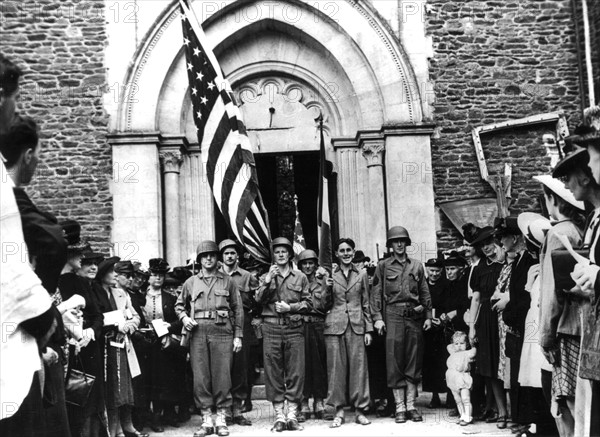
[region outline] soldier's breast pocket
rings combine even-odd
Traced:
[[[302,297],[302,291],[303,289],[301,285],[289,284],[287,285],[289,300],[288,304],[289,303],[300,302]]]
[[[388,274],[385,278],[385,289],[386,293],[393,293],[400,292],[402,289],[401,278],[399,274],[394,274],[392,275]]]
[[[230,294],[228,290],[220,289],[216,290],[215,291],[215,305],[217,309],[229,309],[229,302]]]

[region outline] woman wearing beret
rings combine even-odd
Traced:
[[[131,416],[131,407],[134,402],[132,380],[139,372],[139,366],[129,337],[139,326],[140,318],[133,307],[128,294],[125,290],[131,282],[134,269],[130,261],[121,262],[119,257],[112,257],[102,262],[99,267],[95,285],[100,309],[104,313],[103,346],[105,361],[104,376],[106,405],[108,413],[110,437],[116,437],[118,432],[122,432],[126,437],[145,436],[134,428]]]

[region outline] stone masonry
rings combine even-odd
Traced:
[[[82,236],[89,239],[94,247],[108,253],[112,215],[112,204],[109,186],[112,176],[111,150],[105,140],[108,121],[103,105],[103,96],[106,85],[106,67],[104,63],[104,48],[106,39],[103,1],[37,1],[3,1],[0,7],[1,28],[0,51],[18,64],[24,71],[19,102],[20,112],[33,117],[40,127],[42,142],[41,162],[35,181],[28,190],[32,198],[42,209],[50,211],[58,217],[76,219],[82,224]]]
[[[436,202],[496,195],[480,175],[470,130],[478,126],[555,111],[563,111],[572,130],[580,120],[580,104],[576,41],[570,0],[522,1],[490,1],[457,2],[450,0],[433,0],[428,3],[431,9],[427,17],[428,31],[433,40],[434,56],[430,63],[430,76],[435,85],[435,120],[437,131],[432,143],[432,153]],[[553,123],[482,135],[482,144],[491,173],[510,157],[513,167],[511,214],[533,209],[539,210],[538,200],[539,184],[531,179],[532,175],[548,173],[550,160],[542,144],[542,134],[556,133]],[[437,241],[443,250],[452,246],[460,235],[444,215]]]

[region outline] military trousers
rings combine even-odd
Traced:
[[[353,406],[358,410],[364,410],[368,408],[370,403],[370,396],[366,349],[364,342],[364,335],[357,335],[349,323],[343,335],[325,335],[325,341],[327,350],[328,370],[328,394],[326,404],[334,407]]]
[[[304,395],[305,400],[311,397],[325,399],[327,395],[327,357],[324,334],[324,321],[317,321],[313,322],[305,322],[304,326],[305,334],[305,372]]]
[[[263,343],[263,355],[267,401],[278,403],[286,401],[298,404],[302,401],[303,395],[305,372],[305,348],[304,329],[303,325],[296,327],[266,323],[262,324]]]
[[[421,381],[422,373],[424,345],[423,330],[423,319],[410,317],[402,315],[404,309],[395,307],[394,305],[388,305],[386,309],[386,362],[388,387],[393,388],[402,388],[407,386],[407,382],[417,384]]]
[[[190,361],[193,373],[194,397],[196,406],[203,409],[214,407],[219,408],[230,408],[232,404],[231,387],[231,373],[233,354],[233,331],[230,323],[223,325],[216,325],[213,319],[196,319],[198,326],[193,330],[190,345]]]
[[[251,323],[252,317],[248,311],[244,310],[243,342],[243,346],[241,351],[233,355],[232,374],[232,397],[239,402],[245,402],[251,389],[252,374],[254,371],[254,367],[251,363],[250,358],[252,350],[250,340],[254,335]]]

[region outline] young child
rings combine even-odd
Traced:
[[[476,348],[467,349],[467,334],[461,331],[456,331],[452,337],[452,343],[446,347],[450,355],[447,361],[446,381],[448,388],[452,391],[460,416],[459,424],[464,427],[473,421],[472,414],[472,406],[470,398],[470,390],[473,384],[473,380],[469,372],[470,368],[470,363],[474,360],[476,353]]]

